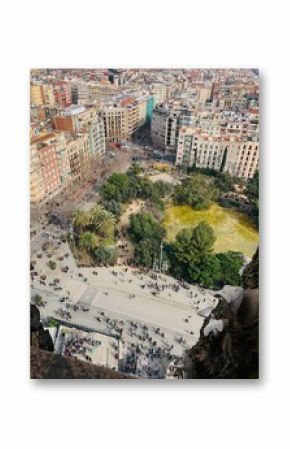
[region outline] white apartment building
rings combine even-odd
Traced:
[[[158,104],[164,102],[166,99],[167,93],[167,89],[165,84],[163,84],[153,83],[151,86],[151,92],[153,95],[155,99],[155,104]]]
[[[105,152],[105,128],[103,119],[99,116],[95,107],[91,107],[87,108],[81,105],[73,105],[66,109],[59,115],[53,118],[55,129],[71,132],[79,132],[87,134],[89,141],[89,147],[90,155],[95,158],[101,157]]]
[[[94,116],[91,121],[91,124],[88,129],[89,148],[90,156],[97,159],[101,158],[105,153],[106,149],[105,144],[105,127],[103,119],[99,116]]]
[[[186,127],[180,129],[176,154],[176,165],[188,167],[195,165],[196,167],[212,169],[216,171],[220,171],[223,164],[223,171],[230,173],[232,175],[246,179],[251,178],[259,167],[259,143],[256,141],[243,141],[236,138],[224,137],[210,136],[195,129]]]

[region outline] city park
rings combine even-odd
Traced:
[[[125,173],[111,173],[99,188],[99,200],[94,204],[84,204],[74,210],[68,232],[64,233],[58,226],[48,228],[46,241],[32,251],[31,272],[32,300],[41,308],[43,317],[49,319],[51,323],[63,322],[119,336],[124,345],[122,370],[145,377],[163,378],[170,363],[180,364],[185,350],[189,349],[199,340],[199,332],[204,319],[203,311],[212,310],[216,303],[215,292],[225,285],[239,285],[242,267],[253,254],[257,246],[258,234],[255,222],[255,213],[249,216],[235,208],[223,207],[219,202],[222,193],[233,189],[234,181],[229,176],[222,174],[214,176],[198,172],[189,173],[186,177],[181,171],[160,165],[148,170],[145,164],[133,162]],[[257,176],[246,188],[254,209],[257,204]]]
[[[79,209],[74,211],[70,233],[70,240],[75,257],[82,265],[119,265],[138,266],[144,269],[166,272],[177,278],[208,287],[219,288],[226,284],[239,285],[239,272],[244,263],[250,259],[257,247],[258,233],[254,217],[232,207],[224,207],[217,202],[222,194],[234,188],[234,181],[226,173],[214,177],[199,173],[193,173],[186,177],[182,177],[174,172],[168,175],[166,165],[148,175],[140,163],[133,163],[126,173],[113,173],[100,187],[100,202],[89,210]],[[249,181],[250,188],[257,180]]]

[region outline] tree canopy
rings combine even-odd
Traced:
[[[238,252],[228,251],[228,252],[216,254],[216,257],[219,262],[220,266],[220,277],[219,281],[223,284],[235,285],[239,285],[241,280],[240,271],[242,267],[244,262],[242,254]]]
[[[246,190],[246,194],[250,201],[257,200],[259,199],[259,171],[257,170],[254,174],[254,176],[248,181]]]
[[[113,173],[109,178],[101,187],[101,194],[104,200],[114,200],[118,202],[125,202],[132,198],[133,193],[130,187],[130,178],[127,174],[117,173]]]
[[[173,199],[175,204],[180,205],[188,205],[197,210],[203,209],[208,207],[212,201],[216,201],[219,195],[219,191],[215,185],[214,178],[204,175],[197,173],[198,174],[193,174],[184,180],[181,185],[175,186]]]
[[[89,210],[90,211],[76,210],[74,216],[73,221],[75,229],[75,242],[78,248],[84,251],[97,261],[102,261],[99,263],[107,263],[106,260],[113,260],[112,253],[112,247],[114,244],[114,236],[116,220],[114,215],[109,211],[105,209],[102,205],[96,205]]]
[[[152,267],[154,259],[158,255],[160,250],[160,246],[158,240],[151,238],[146,238],[141,240],[135,248],[134,254],[135,258],[135,262],[140,265],[142,265],[148,268]]]
[[[88,231],[81,234],[80,237],[79,243],[80,247],[90,252],[91,251],[93,251],[96,247],[98,243],[98,239],[96,235],[92,232]]]
[[[140,198],[147,199],[161,206],[162,202],[161,199],[171,194],[173,188],[171,184],[161,181],[153,182],[148,178],[139,175],[138,177],[135,170],[124,174],[113,173],[103,185],[101,189],[101,194],[104,202],[114,201],[118,203],[125,203],[135,198]]]
[[[214,242],[216,238],[212,228],[207,223],[201,222],[194,228],[181,230],[177,235],[174,242],[170,245],[169,252],[169,257],[171,261],[171,270],[174,275],[180,278],[187,280],[188,282],[195,283],[209,287],[220,287],[226,284],[235,285],[239,285],[240,281],[240,270],[243,264],[243,257],[241,253],[231,252],[216,254],[212,254]]]
[[[88,214],[84,211],[80,209],[76,209],[73,215],[73,224],[75,229],[79,232],[80,232],[86,227],[89,222],[89,218]]]
[[[140,213],[134,214],[130,216],[130,221],[128,231],[129,236],[136,242],[139,242],[144,239],[151,239],[159,241],[164,237],[165,233],[164,229],[154,218],[151,213],[144,212],[146,213]]]
[[[112,199],[113,200],[105,201],[103,204],[105,209],[112,214],[117,218],[119,218],[122,214],[123,210],[122,203]]]
[[[248,181],[246,190],[246,194],[249,199],[252,209],[252,215],[254,218],[257,225],[259,222],[259,171],[257,170],[252,178]]]

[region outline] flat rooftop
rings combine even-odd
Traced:
[[[72,357],[85,362],[88,361],[93,364],[102,366],[118,371],[119,347],[119,342],[117,338],[97,332],[87,332],[74,328],[67,327],[63,325],[59,327],[57,339],[55,345],[56,352],[68,357]],[[85,357],[89,356],[90,360]]]

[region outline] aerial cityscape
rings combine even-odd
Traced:
[[[210,379],[259,378],[259,73],[257,69],[50,69],[31,69],[30,78],[30,257],[31,378]]]

